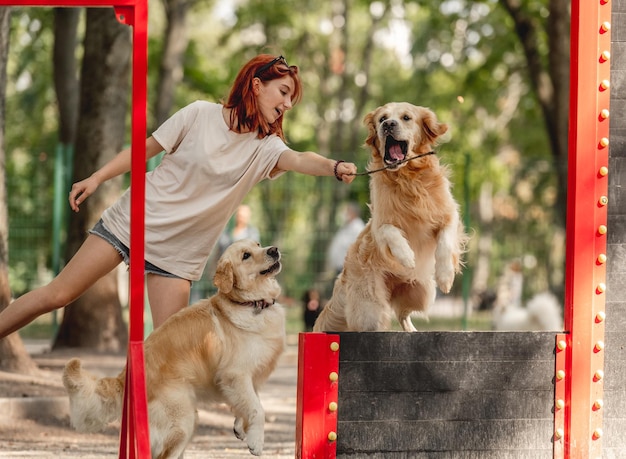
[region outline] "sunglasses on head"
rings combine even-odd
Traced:
[[[280,55],[269,62],[265,64],[258,69],[255,74],[255,77],[257,77],[277,63],[281,63],[285,65],[286,67],[290,67],[289,66],[284,56]]]

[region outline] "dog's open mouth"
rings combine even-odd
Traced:
[[[265,275],[272,274],[279,271],[281,267],[281,265],[280,261],[278,261],[276,262],[268,268],[260,272],[261,275]]]
[[[400,162],[404,160],[407,154],[408,144],[406,141],[399,141],[395,139],[392,135],[387,135],[385,141],[385,149],[384,162],[388,165],[392,165]]]

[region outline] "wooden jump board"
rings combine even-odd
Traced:
[[[456,332],[388,333],[340,333],[339,376],[339,402],[337,432],[337,457],[366,457],[370,459],[462,458],[467,459],[552,458],[554,418],[555,333],[549,332]]]

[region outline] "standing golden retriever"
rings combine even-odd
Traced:
[[[388,329],[392,309],[404,331],[416,331],[410,317],[412,312],[425,312],[434,301],[436,292],[435,283],[445,294],[450,291],[456,274],[460,271],[466,236],[462,228],[457,204],[452,196],[448,170],[433,153],[433,148],[447,131],[447,125],[440,123],[431,110],[406,103],[388,103],[365,116],[364,122],[369,133],[365,143],[372,149],[368,167],[370,171],[384,169],[371,174],[370,185],[371,219],[347,253],[343,269],[336,280],[332,296],[315,323],[314,331],[375,331]]]
[[[152,333],[145,341],[145,364],[151,449],[154,458],[179,458],[189,442],[197,423],[196,398],[228,403],[235,415],[234,430],[236,437],[245,441],[252,455],[261,455],[264,442],[264,411],[257,394],[258,386],[265,382],[275,367],[285,345],[285,322],[283,308],[274,303],[281,290],[275,276],[281,271],[280,252],[276,247],[263,248],[251,240],[241,240],[228,247],[218,262],[214,282],[219,291],[214,296],[178,312]],[[97,431],[121,415],[125,378],[125,369],[115,378],[97,378],[81,369],[80,359],[73,359],[66,364],[62,380],[69,395],[72,426],[82,431]]]

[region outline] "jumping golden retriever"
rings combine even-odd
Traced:
[[[467,239],[460,220],[458,206],[452,195],[448,169],[440,163],[433,149],[448,130],[447,125],[439,122],[431,110],[404,102],[386,104],[365,115],[364,122],[368,129],[366,144],[372,149],[368,169],[372,172],[370,176],[370,202],[371,218],[347,253],[343,269],[336,280],[331,298],[316,321],[313,331],[378,331],[389,329],[392,310],[404,331],[416,331],[410,317],[413,312],[426,312],[435,299],[436,285],[446,294],[450,291],[456,274],[461,270],[461,258]]]
[[[264,411],[257,394],[258,387],[265,382],[275,367],[285,345],[285,321],[283,308],[274,302],[282,291],[275,277],[281,271],[280,252],[276,247],[262,247],[250,240],[241,240],[228,247],[218,262],[214,282],[218,290],[216,294],[176,313],[145,340],[145,364],[151,450],[154,458],[179,458],[189,442],[197,422],[196,399],[224,402],[230,406],[235,417],[234,430],[236,437],[244,441],[253,455],[261,455],[264,443]],[[82,370],[80,359],[72,359],[66,365],[62,379],[70,398],[71,423],[77,430],[90,432],[100,430],[108,423],[120,418],[123,401],[125,369],[117,377],[100,379]]]

